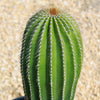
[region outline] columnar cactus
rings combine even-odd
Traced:
[[[80,74],[82,64],[83,56],[83,49],[80,31],[78,26],[75,20],[68,14],[55,8],[51,8],[49,9],[41,10],[30,18],[26,26],[25,32],[24,32],[22,44],[21,59],[21,70],[23,83],[25,95],[26,100],[73,100],[74,98],[76,87]]]

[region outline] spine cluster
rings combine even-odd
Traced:
[[[30,18],[26,26],[26,28],[23,35],[22,47],[21,56],[21,69],[23,84],[25,95],[26,100],[73,100],[74,98],[75,92],[81,69],[83,57],[83,47],[82,43],[81,34],[77,24],[75,20],[68,14],[64,12],[60,11],[56,11],[55,7],[54,9],[46,10],[42,10],[37,13]]]

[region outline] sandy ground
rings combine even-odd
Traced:
[[[50,5],[50,0],[0,0],[0,100],[11,100],[14,98],[19,97],[24,95],[22,85],[20,70],[20,58],[19,60],[21,45],[22,35],[28,19],[38,10],[45,7],[46,6]],[[60,8],[64,9],[64,10],[68,9],[69,11],[77,21],[79,24],[82,34],[84,50],[84,61],[80,78],[78,84],[76,93],[75,100],[100,100],[100,12],[99,8],[100,2],[99,0],[95,0],[97,2],[94,2],[94,0],[52,0],[52,1],[56,1],[53,3]]]

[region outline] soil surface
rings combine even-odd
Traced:
[[[75,18],[79,25],[80,26],[84,49],[84,58],[81,75],[79,80],[75,97],[75,100],[99,100],[100,98],[100,9],[99,4],[100,6],[100,0],[0,0],[0,100],[11,100],[18,97],[24,96],[24,92],[23,92],[21,76],[20,71],[20,54],[22,37],[26,24],[29,18],[37,11],[42,8],[44,8],[50,6],[52,1],[53,1],[54,5],[64,10],[68,10],[69,13]]]

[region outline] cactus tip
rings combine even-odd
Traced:
[[[55,8],[50,8],[49,12],[51,16],[52,15],[57,15],[58,14],[58,10]]]

